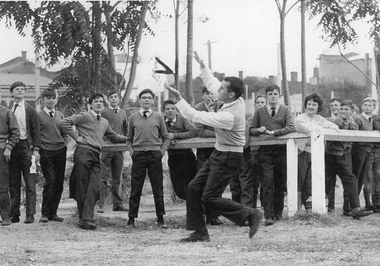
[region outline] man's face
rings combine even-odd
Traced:
[[[278,104],[279,103],[280,95],[279,91],[276,88],[275,90],[267,92],[266,96],[268,103],[272,106],[274,106]]]
[[[44,106],[50,110],[53,110],[57,102],[57,98],[52,96],[46,96],[48,97],[44,97],[43,100]]]
[[[117,93],[115,93],[113,94],[108,97],[108,101],[109,101],[111,107],[115,108],[118,107],[120,100],[120,99]]]
[[[372,101],[367,101],[362,104],[362,108],[363,112],[367,114],[368,115],[372,115],[373,110],[374,112],[375,107]]]
[[[16,99],[23,99],[24,97],[25,91],[25,87],[23,86],[18,86],[14,88],[12,92],[12,96]]]
[[[259,108],[260,107],[266,105],[266,98],[264,97],[258,97],[255,102],[255,109]]]
[[[104,109],[104,105],[103,98],[101,97],[97,97],[99,98],[94,99],[91,104],[92,110],[97,113],[99,113]]]
[[[139,100],[140,104],[143,109],[150,109],[154,102],[154,99],[150,93],[145,93],[143,94],[142,94]]]
[[[173,120],[174,118],[177,114],[177,110],[174,104],[166,104],[164,110],[165,115],[169,120]]]
[[[224,102],[228,102],[231,98],[230,99],[231,92],[228,92],[228,88],[230,84],[229,82],[223,81],[221,84],[221,86],[218,91],[219,95],[218,100]]]
[[[351,116],[352,112],[352,110],[349,106],[345,105],[341,106],[340,107],[340,112],[339,114],[342,119],[347,119]]]
[[[316,114],[318,110],[319,104],[311,99],[312,100],[308,100],[308,102],[306,104],[306,113],[313,115],[315,115]]]
[[[330,109],[332,114],[337,115],[340,113],[340,102],[338,101],[334,101],[330,103]]]

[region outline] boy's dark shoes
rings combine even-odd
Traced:
[[[197,230],[189,235],[189,237],[180,239],[180,242],[208,242],[210,241],[210,237],[208,233],[207,229],[203,230]]]
[[[135,227],[135,222],[134,224],[135,220],[134,222],[134,217],[130,217],[127,223],[127,226]]]
[[[9,219],[2,219],[1,224],[3,226],[8,226],[12,224],[11,220]]]
[[[64,218],[60,217],[57,215],[52,215],[54,216],[51,216],[47,219],[50,221],[61,222],[65,219]]]
[[[25,220],[24,223],[27,224],[34,223],[34,215],[27,215]]]
[[[252,238],[257,232],[260,225],[261,221],[263,217],[263,213],[261,210],[255,209],[250,209],[250,211],[247,219],[249,224],[250,229],[249,234],[249,238]]]
[[[352,210],[343,210],[343,215],[346,216],[352,216]]]
[[[15,217],[11,217],[11,221],[12,223],[16,223],[20,222],[20,220],[19,216],[13,216]]]
[[[352,216],[354,220],[360,220],[360,217],[364,217],[372,214],[374,213],[371,211],[366,211],[361,209],[357,207],[352,210]]]
[[[38,221],[40,222],[47,223],[48,221],[48,217],[46,216],[41,216],[40,220]]]
[[[275,220],[271,217],[269,217],[265,219],[265,226],[270,226],[274,224],[275,222]]]
[[[221,221],[220,220],[217,216],[215,217],[210,218],[207,222],[207,224],[212,225],[221,225],[224,223]]]
[[[160,216],[159,218],[158,216],[157,223],[158,223],[158,227],[164,229],[168,229],[168,226],[166,225],[162,216]]]
[[[113,207],[113,211],[128,211],[128,208],[127,208],[120,204],[121,205],[114,205]]]
[[[97,227],[97,225],[91,221],[80,221],[78,224],[81,229],[90,230],[95,230]]]

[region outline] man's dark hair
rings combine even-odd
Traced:
[[[255,99],[254,103],[256,103],[257,99],[260,98],[265,98],[266,101],[266,96],[261,94],[260,94],[256,96]]]
[[[105,102],[104,95],[100,93],[95,93],[91,95],[89,99],[89,103],[92,104],[93,100],[100,98],[102,98],[104,103],[104,100]]]
[[[57,97],[57,93],[56,93],[55,89],[51,88],[48,88],[44,90],[42,94],[42,98],[49,97],[55,98]]]
[[[14,89],[15,88],[21,86],[25,88],[26,90],[25,85],[23,82],[19,81],[18,81],[16,82],[15,82],[11,85],[10,90],[12,93]]]
[[[203,94],[207,92],[209,92],[209,91],[206,86],[202,85],[201,88],[201,93]]]
[[[107,95],[108,99],[111,95],[115,94],[118,94],[118,91],[114,89],[112,90],[110,90]]]
[[[165,100],[162,104],[162,110],[165,110],[167,104],[168,105],[170,104],[175,105],[177,102],[175,100],[171,99],[169,99]]]
[[[350,107],[351,110],[353,110],[354,106],[353,102],[350,100],[342,100],[340,106],[346,106]]]
[[[155,95],[151,89],[145,89],[141,91],[138,96],[139,96],[140,99],[142,95],[148,93],[150,93],[154,99]]]
[[[331,99],[330,103],[336,101],[340,102],[340,103],[344,100],[340,97],[335,97]]]
[[[307,103],[310,99],[311,100],[315,102],[318,103],[318,108],[317,112],[321,112],[323,109],[323,99],[321,95],[317,93],[313,93],[306,96],[304,100],[304,108],[306,109]]]
[[[235,99],[238,99],[244,92],[244,87],[243,80],[239,78],[235,77],[226,77],[225,76],[224,81],[229,82],[229,85],[227,89],[228,92],[234,92],[235,96]]]
[[[265,90],[266,95],[268,92],[274,92],[272,91],[277,90],[280,94],[280,87],[274,84],[271,85],[269,85]]]

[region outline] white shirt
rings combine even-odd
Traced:
[[[268,105],[267,104],[267,109],[269,114],[271,115],[272,110],[272,106]],[[278,103],[275,107],[274,105],[275,110],[274,108],[275,113],[275,117],[277,113],[279,108],[279,104]]]
[[[145,110],[141,108],[139,112],[141,115],[142,116],[143,116],[143,112],[146,111],[148,111],[146,114],[148,118],[152,113],[152,109],[146,110]]]
[[[20,132],[20,139],[23,140],[27,139],[28,137],[28,135],[26,125],[26,117],[25,102],[24,100],[18,103],[18,107],[14,111],[14,107],[16,104],[15,102],[12,108],[12,111],[13,109],[17,120]]]
[[[50,117],[51,117],[50,114],[52,111],[53,113],[53,117],[54,119],[55,112],[54,108],[53,110],[47,109],[49,108],[44,107],[43,111]]]

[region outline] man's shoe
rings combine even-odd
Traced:
[[[38,221],[40,222],[47,223],[48,221],[48,217],[46,216],[41,216],[40,220]]]
[[[127,211],[130,210],[122,205],[114,205],[113,207],[113,211]]]
[[[27,215],[25,221],[24,222],[25,224],[29,224],[34,223],[34,215]]]
[[[189,237],[180,239],[180,242],[208,242],[210,241],[210,237],[208,233],[207,229],[203,230],[197,230],[189,235]]]
[[[157,219],[158,227],[164,229],[168,229],[168,227],[165,223],[163,218],[161,217]]]
[[[275,220],[271,217],[269,217],[265,219],[265,226],[270,226],[274,224],[275,222]]]
[[[12,224],[11,220],[9,219],[2,219],[1,224],[3,226],[8,226]]]
[[[364,217],[372,214],[374,213],[372,211],[368,211],[362,210],[359,208],[354,208],[352,212],[352,216],[354,220],[360,220],[360,217]]]
[[[10,218],[12,223],[16,223],[20,222],[20,220],[19,216],[15,216]]]
[[[127,226],[135,227],[135,223],[133,222],[135,222],[134,217],[131,217],[128,219]]]
[[[275,215],[274,219],[276,220],[274,221],[278,221],[282,220],[282,215],[278,214],[276,215]]]
[[[343,210],[343,215],[346,216],[350,216],[351,218],[352,214],[352,210]]]
[[[91,221],[80,221],[78,224],[81,229],[90,230],[95,230],[97,227],[97,225]]]
[[[64,218],[60,217],[57,215],[52,215],[54,216],[51,216],[47,219],[50,221],[61,222],[65,219]]]
[[[374,210],[373,206],[369,205],[371,206],[365,206],[364,211],[373,211]]]
[[[249,238],[252,238],[257,232],[260,225],[261,221],[263,217],[263,213],[261,210],[255,209],[250,209],[250,211],[247,219],[249,224],[250,229],[249,234]]]
[[[97,213],[104,213],[105,212],[104,209],[103,205],[99,205],[97,211]]]
[[[216,217],[212,217],[207,223],[207,224],[212,225],[221,225],[224,223],[221,221],[220,220],[216,215]]]

